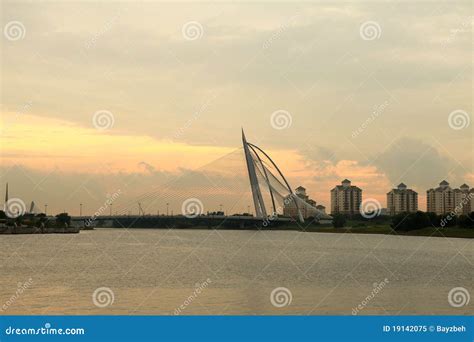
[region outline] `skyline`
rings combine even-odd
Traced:
[[[239,144],[238,130],[242,125],[256,144],[264,146],[294,187],[302,184],[318,203],[329,207],[329,189],[346,177],[365,190],[364,196],[384,203],[386,192],[402,181],[421,194],[445,178],[453,185],[474,184],[472,105],[472,68],[471,53],[469,4],[418,4],[390,3],[390,11],[383,4],[276,4],[270,8],[256,4],[115,4],[73,3],[67,4],[5,2],[2,6],[2,29],[15,20],[23,25],[23,38],[12,40],[4,33],[2,37],[1,146],[0,183],[9,182],[16,197],[48,204],[49,210],[62,211],[64,203],[90,203],[97,207],[112,193],[121,188],[125,200],[201,169],[218,158],[232,153]],[[204,177],[196,177],[193,192],[208,191]],[[426,208],[426,196],[420,196],[419,208]],[[231,182],[234,176],[223,170],[226,181]],[[224,204],[236,203],[237,198],[227,198]],[[363,29],[368,22],[375,35]],[[72,204],[66,210],[73,212],[79,210]],[[458,126],[452,115],[464,121]],[[97,112],[105,121],[97,120]]]
[[[112,194],[107,194],[103,204],[99,207],[86,208],[88,203],[78,203],[79,208],[70,212],[63,210],[52,212],[48,210],[49,204],[45,202],[39,202],[35,200],[27,201],[15,196],[9,196],[9,184],[5,183],[5,203],[10,199],[15,210],[22,206],[21,214],[32,212],[27,208],[34,207],[34,214],[42,213],[53,215],[66,212],[73,216],[92,216],[90,217],[117,215],[152,215],[171,216],[188,215],[189,207],[198,207],[199,215],[206,215],[223,211],[224,215],[247,214],[255,215],[254,208],[251,202],[251,190],[244,191],[248,196],[249,202],[239,203],[234,203],[230,208],[226,208],[222,203],[212,206],[205,206],[199,198],[190,197],[185,200],[171,203],[169,198],[155,204],[156,197],[152,199],[152,204],[145,207],[141,206],[142,200],[136,197],[135,202],[115,202],[122,196],[122,189],[118,190]],[[403,182],[386,192],[384,201],[379,201],[375,198],[368,198],[361,195],[360,204],[356,211],[361,214],[375,212],[375,216],[384,215],[394,216],[390,212],[389,196],[394,190],[398,190],[402,187],[407,190],[407,186]],[[411,209],[406,212],[435,212],[427,203],[429,193],[437,190],[440,187],[431,187],[424,192],[424,196],[419,196],[418,192],[414,191],[416,211]],[[454,192],[462,190],[463,187],[467,187],[468,205],[472,207],[471,200],[474,193],[474,189],[465,183],[458,187],[452,187],[454,200]],[[314,207],[322,205],[325,209],[324,214],[334,214],[330,199],[328,204],[317,202]],[[463,205],[455,201],[451,204],[453,208],[438,215],[448,214],[461,209]],[[284,201],[278,209],[278,215],[284,215],[284,208],[292,203]],[[363,194],[364,190],[347,179],[343,179],[341,184],[347,181]],[[270,205],[268,192],[263,194],[266,205]],[[446,185],[450,188],[450,183],[443,179],[438,186]],[[330,198],[333,191],[342,185],[338,184],[329,190]],[[424,198],[425,208],[419,206],[420,198]],[[292,190],[296,196],[301,185]],[[120,210],[113,210],[114,203]],[[315,200],[308,194],[308,200]],[[462,202],[463,198],[455,199]],[[266,187],[265,183],[260,186]],[[304,191],[306,196],[306,190],[303,186]],[[251,189],[250,183],[247,186]],[[70,206],[70,204],[62,207]]]

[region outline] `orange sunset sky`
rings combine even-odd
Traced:
[[[248,204],[248,187],[237,185],[236,177],[242,175],[243,160],[234,157],[241,146],[240,129],[245,129],[248,140],[265,149],[277,163],[293,186],[303,185],[317,202],[329,206],[329,190],[346,178],[362,188],[364,198],[377,198],[385,207],[387,191],[401,182],[419,191],[419,209],[426,210],[426,190],[446,178],[454,188],[466,183],[474,187],[472,96],[472,3],[461,1],[440,2],[334,3],[257,3],[73,2],[6,2],[2,3],[1,76],[1,192],[9,182],[11,197],[19,197],[27,203],[34,200],[41,209],[46,203],[52,212],[64,210],[77,215],[79,203],[86,203],[85,212],[92,212],[112,193],[121,188],[121,206],[146,192],[176,186],[175,192],[189,190],[189,198],[212,192],[207,209],[216,210],[219,204],[244,212]],[[198,171],[210,178],[204,181],[197,177],[191,187],[179,177]],[[234,183],[236,193],[216,190],[219,184],[230,189]],[[164,200],[149,210],[164,210]],[[179,211],[179,203],[172,203],[172,210]]]

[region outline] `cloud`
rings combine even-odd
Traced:
[[[118,213],[137,212],[139,201],[147,213],[156,213],[159,209],[162,213],[166,208],[166,203],[170,203],[168,208],[176,213],[180,212],[182,203],[187,199],[193,197],[199,198],[205,205],[206,211],[216,211],[221,203],[228,210],[234,207],[233,212],[243,212],[247,210],[247,204],[251,203],[247,176],[243,160],[238,158],[241,153],[233,153],[218,159],[200,168],[193,170],[182,168],[172,171],[159,170],[144,161],[139,163],[146,172],[141,171],[115,172],[105,168],[93,173],[58,169],[48,170],[41,170],[18,165],[0,167],[0,192],[5,193],[5,183],[9,182],[9,191],[10,197],[17,197],[28,203],[35,200],[36,206],[42,210],[47,203],[49,213],[56,213],[65,210],[74,215],[79,213],[79,204],[83,203],[83,213],[87,215],[92,213],[102,206],[109,195],[120,191],[120,197],[114,202],[113,211]]]
[[[96,110],[105,108],[117,115],[114,134],[144,134],[158,138],[169,136],[183,127],[213,94],[219,94],[211,106],[181,137],[182,141],[191,144],[209,144],[213,137],[229,147],[235,141],[228,129],[249,123],[268,136],[273,133],[265,117],[282,106],[294,114],[294,129],[289,136],[295,144],[303,142],[297,131],[310,127],[314,130],[349,95],[356,96],[355,104],[346,109],[343,116],[332,118],[329,129],[320,132],[321,138],[334,141],[328,134],[353,119],[360,124],[368,115],[356,109],[366,103],[371,107],[379,91],[397,92],[414,88],[424,92],[414,91],[410,94],[420,102],[402,99],[401,112],[440,117],[445,114],[432,105],[433,87],[442,94],[440,86],[449,84],[466,99],[470,99],[470,83],[455,77],[471,64],[469,34],[458,34],[447,49],[441,38],[461,26],[470,7],[462,2],[433,13],[431,3],[406,11],[408,4],[398,4],[389,12],[386,7],[370,3],[360,4],[313,4],[235,5],[225,4],[203,5],[150,3],[140,4],[98,4],[94,3],[52,4],[45,2],[25,5],[10,2],[4,5],[4,17],[21,19],[28,29],[25,41],[2,45],[5,66],[3,94],[4,106],[11,111],[30,99],[33,103],[31,110],[38,115],[59,117],[86,126],[90,126],[90,117]],[[359,25],[369,19],[377,20],[383,29],[381,38],[370,43],[359,38]],[[205,29],[201,40],[190,42],[182,38],[181,27],[188,20],[199,20]],[[90,39],[95,39],[91,47],[85,48]],[[270,40],[268,48],[262,47]],[[24,76],[18,77],[19,69]]]
[[[139,163],[138,164],[138,165],[144,168],[147,172],[152,173],[156,172],[156,168],[150,164],[147,163],[143,161]]]
[[[337,156],[335,151],[327,147],[314,145],[307,143],[301,150],[300,148],[300,153],[310,161],[318,161],[316,162],[325,161],[329,161],[332,163],[338,162],[339,160],[338,156]]]
[[[429,144],[418,139],[404,137],[393,143],[390,147],[375,158],[374,163],[381,171],[385,173],[393,185],[403,182],[409,186],[413,186],[421,191],[425,191],[429,188],[437,186],[438,183],[444,179],[450,181],[453,186],[458,186],[462,183],[465,170],[452,159],[440,153],[436,148]]]
[[[457,184],[463,173],[453,160],[419,141],[430,133],[449,147],[448,154],[468,165],[472,165],[472,133],[451,130],[447,124],[447,114],[459,108],[469,111],[472,101],[471,48],[470,35],[466,27],[470,4],[460,1],[446,6],[422,3],[415,8],[407,3],[396,3],[389,11],[385,5],[368,2],[357,4],[296,3],[244,4],[122,3],[77,2],[68,4],[7,2],[2,8],[5,20],[20,20],[26,27],[26,39],[15,42],[5,41],[1,48],[4,63],[1,114],[11,113],[13,123],[4,130],[2,152],[4,166],[16,164],[48,173],[58,168],[69,175],[75,172],[85,179],[98,177],[101,173],[122,174],[125,180],[137,185],[146,180],[144,188],[168,181],[174,174],[205,164],[230,151],[229,146],[240,146],[239,127],[244,126],[250,140],[267,150],[276,151],[279,166],[304,185],[312,181],[318,196],[328,196],[329,189],[346,177],[358,183],[367,182],[367,191],[374,186],[382,197],[388,181],[396,185],[399,178],[423,190],[446,178]],[[385,150],[384,142],[392,141],[401,130],[413,140],[395,144],[381,154],[373,166],[358,161],[361,152],[350,150],[347,138],[371,116],[373,106],[392,98],[389,109],[377,118],[364,133],[351,141],[365,155]],[[115,116],[114,128],[101,132],[94,130],[91,121],[92,115],[103,108]],[[282,108],[292,115],[292,127],[278,132],[270,126],[270,114]],[[382,29],[380,39],[369,41],[361,39],[358,27],[367,20],[376,20]],[[202,38],[194,42],[182,38],[182,24],[192,20],[200,21],[204,30]],[[76,184],[76,176],[64,176],[65,183]],[[301,153],[301,164],[295,161],[294,151]],[[107,191],[98,184],[97,198]],[[166,137],[180,137],[171,144]],[[206,181],[206,177],[196,176],[199,181]]]

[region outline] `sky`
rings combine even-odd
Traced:
[[[167,191],[179,195],[180,201],[163,198],[150,206],[149,212],[169,209],[179,212],[182,198],[201,198],[207,212],[224,207],[229,211],[246,211],[250,198],[241,151],[240,129],[244,127],[248,140],[268,151],[294,188],[301,184],[318,203],[329,207],[330,189],[346,178],[363,189],[363,199],[374,198],[386,207],[386,193],[401,182],[419,192],[419,208],[426,209],[426,191],[446,178],[454,188],[464,183],[474,186],[472,90],[472,1],[300,2],[175,2],[45,1],[39,2],[1,1],[1,127],[0,192],[8,181],[11,197],[18,197],[28,204],[33,200],[40,209],[47,203],[50,212],[67,211],[76,215],[82,202],[86,213],[94,213],[108,197],[120,190],[116,205],[136,213],[136,198],[153,190],[159,196]]]

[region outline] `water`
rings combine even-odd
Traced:
[[[0,235],[0,309],[2,314],[175,314],[341,314],[350,315],[359,304],[358,314],[464,314],[472,312],[472,302],[457,309],[448,303],[448,292],[455,287],[465,287],[472,295],[473,240],[463,239],[293,232],[289,231],[245,231],[114,229],[97,229],[78,234],[38,235]],[[282,286],[290,291],[276,298],[274,307],[270,298],[273,290]],[[94,304],[93,295],[95,289],[108,287],[95,299],[101,307]]]

